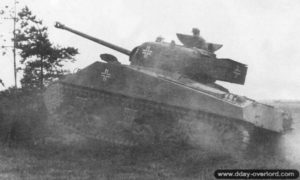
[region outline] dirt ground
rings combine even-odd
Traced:
[[[271,150],[258,151],[259,147],[253,149],[238,158],[222,154],[215,154],[199,149],[166,149],[162,148],[144,149],[129,149],[121,147],[111,146],[100,144],[90,141],[82,143],[67,145],[63,145],[55,142],[43,144],[30,145],[11,144],[11,147],[4,143],[0,147],[0,179],[28,179],[32,180],[37,179],[101,179],[105,180],[116,179],[176,179],[184,179],[188,180],[197,179],[215,179],[213,175],[216,169],[229,168],[252,168],[259,169],[263,168],[290,169],[300,169],[300,102],[294,102],[284,103],[279,101],[272,104],[286,108],[293,113],[294,123],[294,130],[283,136],[278,147],[269,149]]]

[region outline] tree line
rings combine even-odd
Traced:
[[[19,63],[18,71],[23,73],[21,80],[21,88],[16,88],[12,87],[0,92],[0,143],[6,143],[10,144],[15,142],[19,144],[35,144],[48,133],[48,128],[46,124],[47,113],[43,99],[43,91],[44,87],[53,81],[67,73],[67,71],[64,67],[64,63],[69,62],[75,62],[74,57],[78,54],[78,50],[73,47],[63,47],[55,44],[50,41],[48,32],[48,28],[44,25],[42,20],[38,19],[31,11],[28,7],[24,7],[13,16],[16,25],[13,39],[6,41],[0,42],[0,47],[8,47],[0,49],[3,55],[7,55],[7,51],[11,50],[11,44],[14,43],[18,57],[17,59]],[[11,8],[6,5],[3,11],[0,7],[0,19],[7,16],[6,12],[9,13]],[[0,86],[6,85],[2,78],[0,76]],[[0,41],[4,36],[0,36]],[[0,31],[0,35],[4,32]],[[0,67],[0,69],[6,67]]]

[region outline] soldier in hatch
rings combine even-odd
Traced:
[[[194,41],[193,39],[194,45],[192,46],[197,48],[206,50],[207,49],[205,40],[200,35],[200,30],[197,28],[193,28],[192,30]]]

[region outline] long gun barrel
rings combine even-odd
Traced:
[[[105,46],[110,48],[127,55],[130,55],[131,51],[130,51],[126,49],[115,45],[99,39],[88,35],[73,29],[66,26],[58,22],[56,22],[55,25],[56,28],[58,28],[66,30],[71,32],[80,36],[88,39],[97,43]]]

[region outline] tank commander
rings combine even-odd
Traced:
[[[201,49],[205,49],[205,50],[207,49],[205,40],[200,35],[200,30],[198,28],[194,28],[192,29],[193,37],[194,47]]]
[[[161,36],[158,36],[155,41],[156,42],[163,42],[164,40],[165,39]]]

